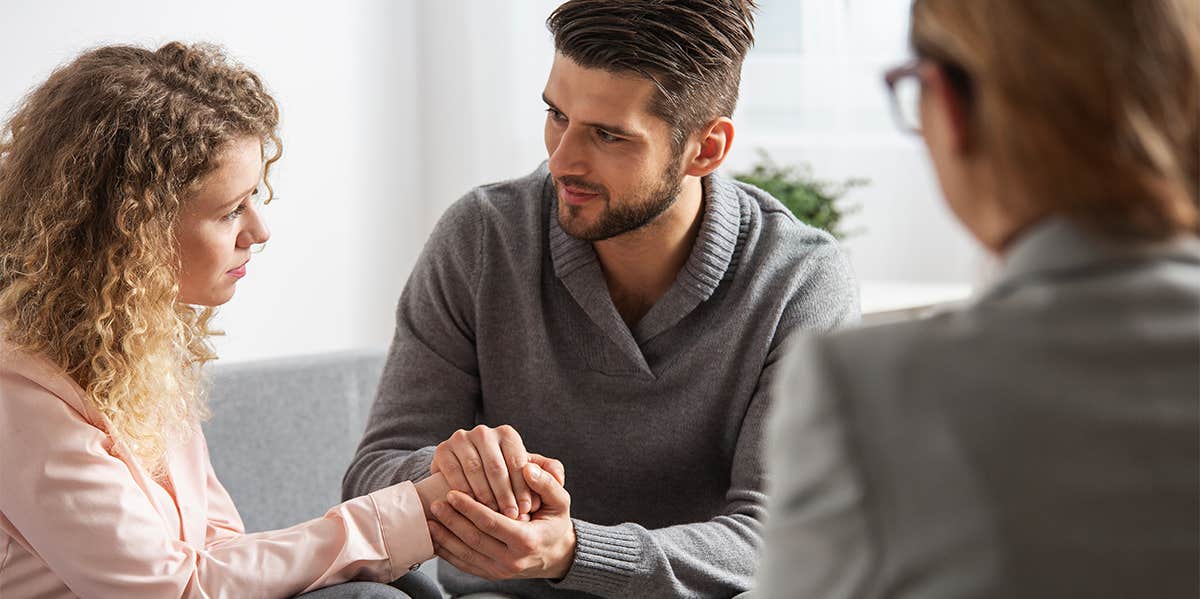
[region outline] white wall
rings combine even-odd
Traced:
[[[524,175],[544,159],[541,92],[552,58],[552,43],[543,23],[558,0],[495,0],[209,1],[156,0],[1,2],[0,105],[6,111],[55,67],[89,46],[117,42],[155,46],[171,39],[215,41],[261,74],[281,104],[285,153],[272,177],[280,199],[266,210],[274,236],[264,252],[255,256],[234,300],[220,310],[219,324],[228,334],[216,343],[222,358],[233,360],[383,346],[390,340],[395,302],[425,239],[443,209],[475,185]],[[748,168],[756,147],[768,148],[779,162],[808,161],[821,178],[869,177],[873,184],[847,198],[863,207],[851,224],[867,231],[847,243],[861,278],[971,282],[980,257],[940,204],[928,162],[918,142],[892,131],[873,59],[902,60],[904,16],[893,9],[908,0],[874,0],[870,5],[846,0],[765,0],[759,28],[763,43],[747,61],[735,148],[725,171]],[[878,49],[868,61],[846,62],[864,38]],[[800,47],[819,50],[797,60],[780,56]],[[893,7],[891,12],[873,13],[880,1]]]
[[[422,37],[420,84],[425,160],[422,191],[437,215],[469,189],[483,183],[519,177],[530,172],[546,157],[543,139],[544,105],[540,99],[553,57],[553,44],[543,22],[559,1],[555,0],[510,0],[502,3],[488,0],[445,0],[419,3],[417,11]]]

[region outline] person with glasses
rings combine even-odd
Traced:
[[[885,75],[901,125],[923,137],[949,208],[973,236],[1004,263],[997,280],[968,306],[936,317],[795,340],[776,388],[768,436],[769,510],[759,588],[765,597],[869,598],[874,597],[1196,597],[1200,582],[1200,329],[1200,5],[1192,0],[1092,1],[1088,0],[916,0],[912,7],[911,42],[917,58]]]

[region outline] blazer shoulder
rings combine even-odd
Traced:
[[[926,357],[943,355],[944,348],[960,345],[978,333],[979,323],[969,309],[957,309],[920,319],[859,327],[834,331],[816,341],[820,352],[836,367],[862,372],[918,372]]]

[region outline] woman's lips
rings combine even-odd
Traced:
[[[227,272],[227,274],[240,279],[246,275],[246,266],[247,263],[244,263],[240,266]]]

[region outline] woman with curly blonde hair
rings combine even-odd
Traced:
[[[390,487],[332,508],[324,517],[283,530],[246,535],[235,507],[213,472],[199,424],[206,412],[199,386],[200,366],[215,358],[208,341],[213,308],[229,300],[250,259],[250,248],[269,237],[257,201],[270,167],[280,156],[278,107],[256,74],[229,61],[217,47],[169,43],[156,51],[124,46],[95,48],[58,70],[28,96],[0,134],[0,597],[285,597],[354,579],[387,582],[399,577],[433,554],[425,519],[430,501],[446,493],[442,477]]]

